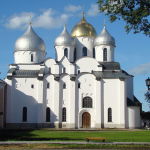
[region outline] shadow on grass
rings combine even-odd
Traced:
[[[76,139],[68,137],[43,137],[38,136],[33,133],[34,130],[0,130],[0,141],[10,141],[8,140],[13,141],[48,141],[52,140],[59,141],[57,140],[62,141],[68,140],[73,141],[84,140],[82,139]]]

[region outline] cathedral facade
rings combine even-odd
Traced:
[[[133,94],[133,76],[122,70],[119,63],[115,61],[114,55],[116,46],[115,39],[110,34],[104,26],[100,34],[96,36],[96,32],[93,26],[87,22],[84,16],[79,23],[73,27],[71,34],[70,35],[65,26],[61,34],[56,39],[54,44],[56,52],[56,59],[46,58],[46,53],[44,41],[35,33],[31,25],[30,25],[25,33],[19,38],[17,40],[15,44],[14,55],[14,64],[10,65],[6,80],[7,86],[6,122],[6,127],[11,128],[34,128],[38,127],[61,128],[98,128],[96,129],[105,128],[141,128],[140,111],[140,103]]]

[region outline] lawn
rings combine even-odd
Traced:
[[[150,142],[150,131],[148,130],[137,130],[139,131],[131,130],[122,130],[124,131],[118,130],[108,130],[90,131],[61,131],[45,129],[40,129],[42,130],[0,130],[0,141],[5,141],[9,140],[13,141],[20,140],[39,140],[39,141],[43,140],[48,141],[46,140],[65,141],[85,141],[85,138],[88,137],[104,137],[106,138],[106,142]]]

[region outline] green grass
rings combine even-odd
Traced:
[[[12,141],[21,140],[51,140],[64,141],[68,140],[73,141],[85,141],[85,138],[88,137],[104,137],[106,138],[106,142],[150,142],[150,131],[146,130],[140,130],[136,131],[132,130],[127,130],[123,131],[115,130],[103,131],[105,130],[95,131],[62,131],[48,130],[42,129],[44,130],[0,130],[0,141],[5,140],[14,140]]]

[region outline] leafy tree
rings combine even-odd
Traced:
[[[145,98],[148,103],[150,104],[150,90],[148,90],[145,94]]]
[[[104,12],[109,18],[111,22],[122,19],[123,20],[126,22],[125,29],[128,34],[132,29],[134,33],[138,33],[141,32],[148,36],[150,36],[150,0],[98,0],[97,3],[98,3],[100,12]]]

